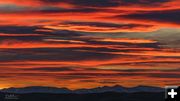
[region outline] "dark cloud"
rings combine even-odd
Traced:
[[[94,77],[122,77],[120,76],[124,77],[125,76],[129,77],[133,76],[131,77],[136,76],[148,77],[159,78],[180,78],[180,74],[170,73],[73,73],[68,75],[76,75],[87,76],[88,75]]]
[[[40,27],[34,26],[0,26],[0,33],[4,33],[13,34],[28,34],[37,33],[36,30],[37,29],[41,28]]]
[[[49,77],[50,76],[51,77],[55,75],[51,73],[52,74],[48,73],[1,73],[1,75],[8,75],[8,77],[13,77],[17,79],[16,77],[20,78],[21,77],[42,77],[40,76],[45,77],[43,76],[47,77],[45,76]]]
[[[81,82],[96,82],[96,80],[78,80]]]
[[[154,57],[153,59],[156,61],[139,62],[134,62],[136,61],[132,62],[124,63],[120,63],[106,64],[108,66],[109,65],[113,66],[112,65],[116,66],[117,65],[127,65],[131,64],[132,67],[133,65],[136,66],[153,66],[154,67],[158,65],[169,64],[171,67],[171,64],[179,64],[179,61],[171,61],[167,60],[161,61],[157,61],[155,60],[159,59],[163,60],[163,58],[158,58]],[[139,57],[144,60],[149,60],[147,58]]]
[[[87,26],[98,27],[102,27],[117,28],[128,29],[132,29],[138,27],[148,27],[146,28],[151,27],[153,27],[153,25],[149,25],[135,24],[122,24],[110,23],[96,22],[66,22],[63,24],[68,24],[80,26]]]
[[[45,7],[47,8],[43,8],[35,10],[33,12],[48,13],[75,13],[73,12],[78,13],[91,13],[101,11],[104,9],[99,10],[94,8],[70,8],[68,9],[56,7]]]
[[[38,31],[39,29],[42,30],[47,30],[46,28],[42,28],[42,26],[19,26],[14,25],[10,26],[0,26],[0,33],[11,34],[39,34],[46,35],[55,36],[57,35],[62,36],[66,36],[64,37],[69,36],[67,37],[76,36],[80,36],[82,35],[78,33],[73,31],[61,30],[52,30],[52,32],[44,31]],[[38,37],[37,35],[36,37]]]
[[[69,38],[77,37],[84,36],[78,32],[65,30],[56,30],[50,34],[53,36],[64,37]],[[57,37],[55,37],[55,38],[56,38]]]
[[[125,50],[121,49],[123,50],[119,49],[114,49],[106,47],[100,47],[96,48],[90,47],[92,48],[88,47],[79,47],[81,48],[76,48],[76,50],[85,50],[86,51],[99,52],[97,53],[101,52],[99,53],[103,52],[101,53],[106,52],[129,52],[132,50]],[[68,49],[72,49],[74,48],[70,48]]]
[[[78,41],[83,41],[87,43],[87,45],[108,45],[116,45],[116,47],[117,48],[118,44],[120,46],[119,49],[115,49],[106,47],[102,47],[96,48],[88,47],[61,48],[40,48],[22,49],[5,49],[0,51],[3,53],[0,58],[0,61],[23,61],[21,60],[26,61],[30,60],[37,61],[74,61],[93,60],[110,60],[114,58],[121,57],[121,58],[126,57],[126,58],[134,55],[118,54],[120,55],[114,54],[112,53],[115,52],[136,52],[136,51],[129,49],[123,49],[123,46],[128,46],[132,48],[135,47],[133,48],[141,47],[139,48],[150,47],[156,47],[157,49],[157,44],[151,44],[153,45],[146,43],[148,44],[136,44],[130,43],[112,42],[108,42],[94,41],[91,39],[88,40],[84,39],[79,39],[77,38]],[[65,44],[70,45],[72,44],[64,43],[63,44]],[[28,36],[27,38],[29,38]],[[62,41],[61,43],[62,45]],[[11,42],[10,44],[12,44]],[[121,49],[122,48],[122,51]]]
[[[36,71],[49,72],[58,72],[71,71],[75,71],[74,67],[38,67],[36,68],[29,68],[23,69],[21,70],[32,71]]]
[[[179,69],[174,69],[168,70],[170,69],[165,70],[167,69],[162,70],[158,69],[128,69],[124,70],[112,69],[107,69],[110,71],[123,72],[133,72],[131,73],[136,72],[179,72],[180,71],[180,67]]]
[[[81,6],[86,6],[99,7],[107,7],[118,6],[119,5],[117,0],[70,0],[72,4],[78,5]]]
[[[159,70],[151,69],[129,69],[125,70],[112,70],[112,71],[125,72],[148,72],[157,71]]]
[[[171,73],[167,73],[161,74],[163,73],[160,74],[156,73],[158,74],[149,75],[149,77],[162,78],[178,78],[179,79],[180,78],[180,74]]]
[[[49,29],[43,28],[40,26],[17,26],[13,25],[11,26],[0,26],[0,33],[5,34],[0,36],[0,43],[6,41],[7,43],[7,40],[12,42],[8,42],[9,44],[13,44],[14,42],[12,41],[19,41],[28,43],[35,42],[43,42],[44,39],[48,38],[52,38],[65,39],[70,40],[75,37],[78,37],[83,36],[83,35],[77,32],[64,30],[59,30],[45,31],[48,30]],[[44,30],[44,31],[40,31],[40,30]],[[51,43],[53,43],[52,41]],[[29,36],[26,36],[27,35]]]
[[[118,48],[123,48],[120,46],[127,46],[133,48],[158,48],[156,49],[160,48],[159,45],[159,43],[135,43],[121,42],[113,42],[103,41],[99,41],[91,39],[92,40],[86,40],[86,42],[90,44],[101,45],[117,45],[117,49],[119,44],[120,47]]]
[[[67,0],[69,1],[65,0],[41,0],[42,2],[49,3],[60,3],[65,2],[63,3],[68,3],[72,4],[76,6],[91,7],[113,7],[120,6],[135,5],[140,5],[144,6],[155,5],[160,5],[160,4],[172,1],[173,0]]]
[[[69,1],[65,0],[41,0],[42,2],[51,3],[59,3],[63,2],[72,4],[78,6],[86,6],[89,7],[87,6],[94,7],[107,7],[118,6],[119,5],[117,0],[67,0]]]
[[[88,75],[59,75],[57,73],[55,77],[60,80],[68,80],[81,79],[87,79],[94,78],[92,76]]]
[[[155,6],[156,4],[156,6],[164,3],[172,1],[173,0],[119,0],[123,6],[123,4],[126,5],[138,5],[149,6],[153,6],[151,5]]]
[[[104,80],[97,83],[106,84],[113,84],[120,83],[118,81],[110,80]]]
[[[153,21],[159,22],[168,23],[180,24],[180,19],[179,21],[180,15],[180,9],[175,9],[177,10],[171,10],[159,11],[155,11],[143,12],[135,13],[127,15],[122,15],[116,16],[113,18],[124,18],[138,20]]]
[[[23,78],[30,77],[48,77],[57,79],[62,80],[71,80],[78,79],[87,80],[91,80],[91,78],[112,78],[111,80],[107,80],[99,81],[99,83],[117,83],[120,81],[115,78],[126,77],[142,77],[147,78],[145,77],[152,78],[159,78],[174,79],[178,79],[180,78],[180,74],[178,73],[70,73],[66,74],[62,73],[46,73],[40,72],[42,73],[1,73],[1,76],[7,78],[12,78],[12,77],[16,78],[25,77]],[[113,78],[117,80],[118,81],[114,81]],[[4,76],[4,75],[8,75],[9,76]],[[92,82],[94,81],[90,81],[88,82]]]
[[[40,32],[36,30],[40,29],[44,29],[38,26],[17,26],[13,25],[11,26],[0,26],[0,33],[2,33],[5,35],[0,37],[0,42],[4,40],[19,40],[24,41],[22,40],[27,41],[40,41],[42,40],[44,36],[54,34],[50,32]],[[9,35],[14,34],[21,34],[21,36],[17,36],[19,35],[15,36],[16,35],[12,36],[8,36],[9,33]],[[26,34],[30,34],[33,36],[26,36]]]
[[[51,48],[35,48],[33,49],[16,49],[8,50],[14,53],[12,54],[5,54],[0,57],[0,61],[15,61],[13,60],[20,61],[31,60],[42,61],[46,61],[44,60],[51,61],[57,60],[60,61],[75,61],[92,60],[108,60],[117,57],[117,55],[109,53],[100,53],[94,52],[82,51],[78,51],[75,49]]]
[[[66,2],[66,0],[39,0],[39,1],[47,3],[57,3]]]
[[[27,42],[31,43],[33,41],[34,42],[38,42],[42,41],[43,37],[41,36],[1,36],[0,39],[0,43],[7,42],[8,39],[9,42],[8,43],[9,45],[12,44],[16,43],[17,39],[18,41],[22,41],[23,43],[23,41],[29,43]]]

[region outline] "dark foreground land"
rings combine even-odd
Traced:
[[[43,93],[25,94],[10,94],[0,93],[0,101],[164,101],[164,93],[144,93],[146,92],[138,93],[115,93],[107,92],[109,93],[105,93],[89,94],[51,94]],[[15,99],[16,98],[18,99]]]

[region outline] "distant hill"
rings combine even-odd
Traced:
[[[162,92],[165,90],[162,88],[156,87],[144,86],[140,86],[129,88],[116,85],[117,86],[109,87],[107,86],[101,87],[90,89],[81,89],[74,91],[77,93],[83,94],[84,93],[97,93],[112,92],[125,93],[129,93],[144,92]]]
[[[146,92],[163,92],[164,90],[163,88],[147,86],[140,86],[129,88],[116,85],[117,86],[109,87],[107,86],[101,87],[90,89],[82,89],[74,90],[70,90],[66,88],[47,87],[40,86],[36,86],[20,88],[9,88],[0,90],[0,92],[9,93],[25,94],[30,93],[43,93],[60,94],[81,94],[98,93],[112,92],[123,93],[129,93]]]
[[[9,94],[5,93],[0,93],[0,101],[164,101],[164,93],[162,92],[156,92],[152,93],[148,92],[128,93],[122,93],[109,92],[105,93],[98,93],[80,94],[60,94],[42,93],[35,93],[21,94],[17,94],[13,95],[16,97],[16,95],[18,99],[10,99],[10,100],[5,97],[6,96]]]

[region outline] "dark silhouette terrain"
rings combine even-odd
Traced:
[[[142,86],[130,88],[127,88],[119,86],[116,86],[112,87],[100,87],[92,89],[83,89],[71,91],[71,90],[65,88],[45,87],[34,87],[16,88],[12,88],[1,90],[0,95],[0,101],[164,101],[164,92],[162,88],[152,87]]]
[[[0,101],[164,101],[164,93],[149,93],[145,92],[139,93],[120,93],[106,92],[108,93],[85,94],[53,94],[41,93],[19,94],[15,94],[15,96],[18,96],[18,99],[5,99],[5,93],[1,93],[0,96]]]

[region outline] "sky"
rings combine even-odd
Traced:
[[[141,85],[162,87],[170,85],[180,85],[180,19],[180,0],[0,0],[0,82],[0,88],[35,86],[42,86],[65,87],[70,89],[93,88],[103,86],[108,86],[121,85],[127,87],[132,87]]]

